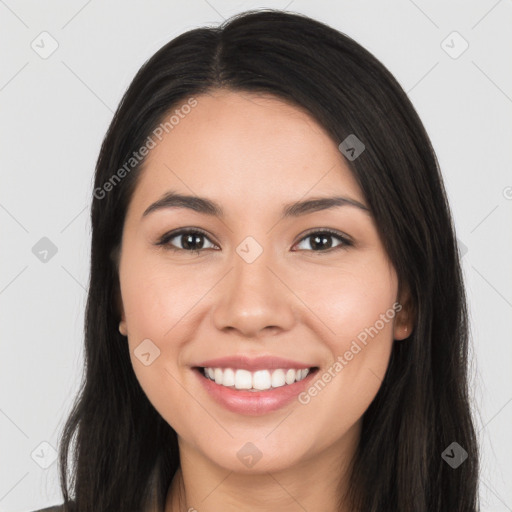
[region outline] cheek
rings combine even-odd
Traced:
[[[379,320],[394,304],[397,292],[397,282],[395,272],[379,251],[362,254],[353,254],[336,267],[319,265],[301,269],[289,275],[290,286],[304,302],[310,312],[308,317],[312,320],[315,316],[325,334],[325,341],[337,352],[348,350],[347,343],[359,335],[363,338],[365,330],[371,328],[378,321],[378,329],[385,338],[392,332],[392,321],[388,321],[383,325]],[[387,316],[394,317],[393,310]]]
[[[192,271],[185,266],[166,263],[165,258],[141,254],[134,254],[126,257],[121,270],[121,290],[124,309],[129,333],[135,337],[146,337],[160,339],[170,335],[175,326],[185,318],[208,288],[208,277],[201,271]]]
[[[120,273],[122,297],[128,331],[128,341],[131,361],[136,377],[149,400],[165,419],[177,430],[187,431],[186,414],[183,413],[190,407],[191,397],[185,390],[188,375],[180,364],[183,347],[196,338],[202,302],[201,300],[218,279],[218,269],[209,276],[204,272],[194,271],[188,266],[171,265],[163,259],[158,259],[136,254],[134,250],[123,262]]]
[[[128,329],[128,340],[131,363],[137,379],[148,399],[164,419],[178,431],[186,430],[185,412],[190,405],[190,396],[184,389],[184,376],[179,365],[181,349],[190,337],[190,333],[183,330],[188,318],[187,313],[191,308],[188,300],[183,297],[185,289],[177,288],[170,276],[160,275],[156,271],[136,274],[133,278],[127,280],[123,298]]]
[[[320,424],[334,422],[333,436],[346,431],[362,416],[379,390],[388,365],[393,343],[393,324],[396,313],[396,303],[397,283],[395,275],[385,259],[374,258],[370,265],[361,261],[335,270],[331,268],[315,274],[317,287],[304,280],[297,281],[296,286],[307,299],[307,304],[321,321],[322,341],[328,349],[330,357],[326,368],[322,369],[301,398],[301,402],[312,415],[320,419]],[[329,438],[326,443],[333,440]]]

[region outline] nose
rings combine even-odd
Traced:
[[[216,328],[223,331],[236,331],[242,336],[249,338],[254,338],[289,330],[293,327],[296,320],[296,299],[286,284],[286,279],[276,270],[277,266],[271,260],[269,251],[264,251],[258,258],[250,263],[246,261],[236,253],[233,256],[233,267],[226,277],[217,291],[219,299],[213,311],[213,322]]]

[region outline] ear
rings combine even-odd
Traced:
[[[125,314],[121,294],[118,285],[116,293],[116,300],[117,310],[119,313],[121,319],[119,323],[119,331],[123,336],[127,336],[127,331]]]
[[[113,247],[110,253],[110,259],[114,266],[117,276],[117,281],[115,294],[115,298],[116,308],[118,313],[120,317],[119,328],[118,326],[119,331],[123,336],[127,336],[127,329],[124,308],[123,304],[120,290],[119,275],[120,251],[120,245],[116,245],[118,246]]]
[[[416,314],[409,287],[404,285],[404,288],[397,298],[397,303],[401,306],[395,307],[397,312],[395,318],[393,330],[393,336],[395,340],[402,340],[408,338],[411,334],[414,327]]]

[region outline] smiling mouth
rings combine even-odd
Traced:
[[[286,387],[303,380],[309,375],[316,373],[319,368],[313,367],[301,369],[284,368],[256,370],[252,372],[244,369],[209,367],[195,367],[194,370],[198,371],[204,378],[214,382],[223,387],[239,391],[249,391],[254,392],[271,391],[279,388]]]

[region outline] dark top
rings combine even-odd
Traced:
[[[39,509],[32,512],[62,512],[64,509],[63,505],[55,505],[57,506],[53,506],[42,509]]]

